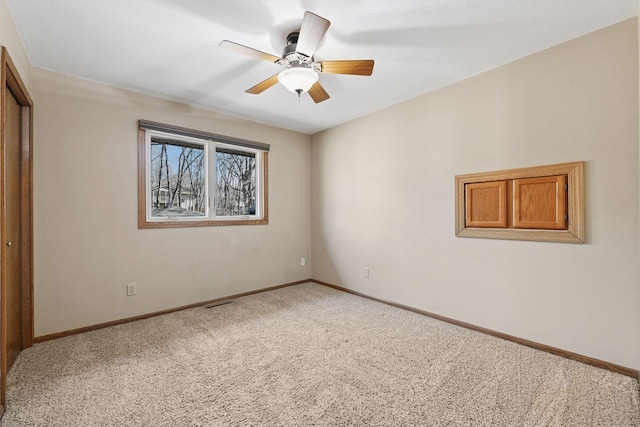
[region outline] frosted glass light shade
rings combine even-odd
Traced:
[[[295,67],[297,68],[288,68],[279,73],[278,77],[278,81],[290,91],[296,93],[303,93],[308,91],[318,80],[319,76],[315,71],[309,68]]]

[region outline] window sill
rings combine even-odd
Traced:
[[[268,224],[268,219],[234,219],[232,220],[200,220],[192,221],[194,220],[186,221],[177,220],[157,221],[149,221],[143,220],[139,221],[138,228],[142,229],[169,228],[194,227],[226,226],[245,225],[264,225]]]

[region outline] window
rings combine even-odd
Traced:
[[[268,224],[267,199],[267,158],[269,146],[265,144],[140,120],[139,125],[139,228],[146,228]]]
[[[256,211],[256,153],[220,147],[216,147],[216,188],[215,201],[216,215],[222,217],[232,216],[255,215]]]
[[[584,162],[562,164],[456,176],[456,235],[460,237],[471,237],[577,243],[584,243]]]
[[[201,218],[207,216],[207,171],[206,164],[207,144],[194,141],[189,142],[150,133],[149,177],[150,187],[150,218],[183,218],[196,217]]]

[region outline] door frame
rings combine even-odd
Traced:
[[[0,233],[2,237],[0,243],[0,418],[4,412],[6,405],[7,347],[6,285],[6,246],[4,240],[6,233],[5,186],[5,133],[6,103],[7,91],[11,92],[21,107],[21,203],[22,207],[20,231],[21,237],[21,305],[22,327],[22,348],[32,347],[34,336],[33,307],[33,162],[32,150],[33,146],[33,102],[18,72],[5,47],[1,46],[0,70],[1,74],[0,91]]]

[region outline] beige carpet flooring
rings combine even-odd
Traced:
[[[314,284],[305,284],[241,298],[215,309],[197,308],[39,344],[21,353],[8,377],[8,407],[1,426],[417,426],[640,426],[639,394],[636,380]]]

